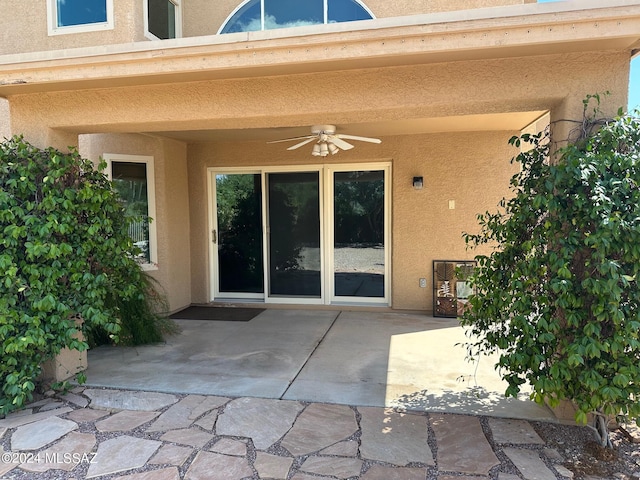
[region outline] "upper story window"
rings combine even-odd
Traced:
[[[164,39],[179,38],[181,35],[181,0],[144,0],[145,12],[145,37],[152,39]]]
[[[113,0],[47,0],[48,28],[49,35],[86,32],[92,31],[113,29],[114,24],[113,19]]]
[[[233,13],[223,25],[218,33],[227,33],[252,31],[341,22],[369,19],[374,18],[372,13],[358,0],[246,0]]]

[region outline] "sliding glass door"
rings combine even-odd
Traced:
[[[284,172],[284,173],[267,173],[268,193],[267,200],[268,230],[269,297],[304,297],[321,298],[320,214],[320,191],[319,172]]]
[[[374,298],[381,299],[385,297],[385,273],[386,257],[385,246],[386,242],[385,233],[385,170],[359,170],[333,172],[333,189],[332,196],[333,204],[332,227],[333,289],[334,297],[341,300]]]
[[[217,259],[216,297],[262,297],[264,292],[264,268],[262,224],[262,190],[260,173],[215,174],[215,217],[216,223],[211,233]]]
[[[311,170],[265,168],[252,171],[212,172],[210,177],[213,203],[212,228],[212,299],[241,298],[277,303],[322,303],[389,304],[389,164],[376,163],[364,165],[321,166]]]

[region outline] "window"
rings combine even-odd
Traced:
[[[48,27],[49,35],[86,32],[91,31],[113,29],[113,0],[47,0]]]
[[[145,10],[145,37],[152,39],[166,39],[177,38],[181,36],[181,19],[180,0],[144,0]]]
[[[104,158],[109,164],[108,173],[115,189],[119,194],[125,210],[125,215],[130,218],[129,233],[135,245],[141,249],[137,258],[144,269],[152,269],[157,267],[157,239],[155,219],[155,205],[154,166],[153,157],[130,155],[105,154]]]
[[[222,26],[219,33],[228,33],[252,31],[341,22],[369,19],[373,18],[372,13],[358,0],[309,0],[302,2],[298,0],[248,0],[239,6],[236,10]]]

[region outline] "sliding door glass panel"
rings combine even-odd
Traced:
[[[334,296],[355,297],[384,297],[385,251],[385,224],[384,171],[334,172],[334,253]]]
[[[317,298],[321,296],[320,216],[319,172],[296,173],[271,173],[267,175],[268,191],[269,258],[269,295],[286,297],[297,296]]]
[[[216,181],[217,229],[214,233],[214,240],[217,244],[218,264],[218,277],[220,293],[264,293],[263,249],[262,244],[262,210],[261,205],[262,197],[261,174],[217,174]]]

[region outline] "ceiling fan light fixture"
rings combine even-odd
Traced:
[[[379,144],[381,140],[376,138],[357,136],[353,135],[336,133],[336,127],[333,125],[312,125],[311,130],[312,134],[304,136],[277,140],[267,142],[267,144],[285,142],[296,141],[299,142],[287,148],[289,151],[297,149],[312,142],[315,142],[311,152],[313,156],[318,156],[325,157],[329,154],[334,155],[340,151],[353,149],[354,145],[344,140],[353,140]]]

